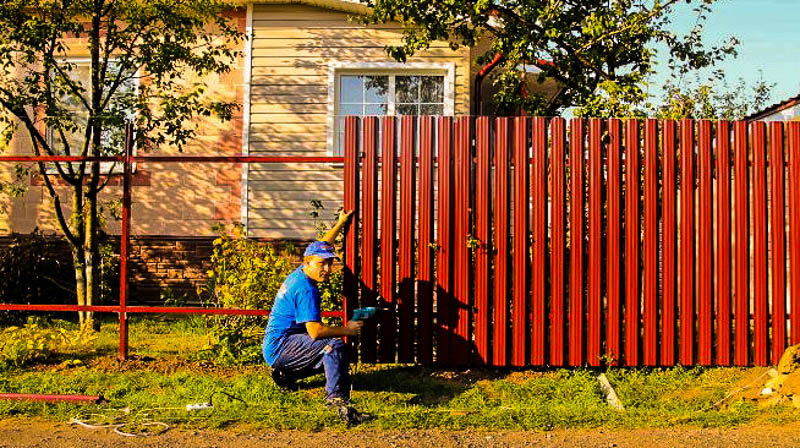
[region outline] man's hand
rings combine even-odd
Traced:
[[[331,244],[334,243],[336,238],[341,231],[345,226],[350,218],[353,214],[353,210],[348,211],[342,210],[339,214],[337,222],[319,241],[325,241]]]
[[[354,210],[347,211],[343,209],[339,212],[338,221],[340,223],[346,223],[350,218],[354,212]]]
[[[350,336],[356,336],[360,335],[361,329],[364,323],[363,321],[357,321],[352,320],[348,321],[345,328],[346,328],[351,332]]]

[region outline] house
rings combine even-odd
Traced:
[[[486,47],[451,49],[447,42],[436,42],[402,64],[388,57],[383,47],[401,42],[402,30],[398,24],[363,26],[349,17],[369,12],[363,4],[352,0],[239,0],[231,13],[240,29],[253,37],[242,42],[242,55],[232,71],[212,81],[214,95],[243,104],[230,123],[204,119],[199,136],[182,151],[188,155],[341,156],[344,115],[400,115],[405,114],[460,115],[475,113],[474,76],[482,69],[473,62]],[[156,277],[177,288],[185,283],[184,279],[202,276],[202,268],[188,274],[184,267],[198,264],[176,261],[181,258],[206,259],[213,224],[220,222],[244,222],[249,236],[273,239],[310,240],[315,234],[310,202],[319,199],[330,217],[343,201],[343,166],[335,164],[272,164],[230,165],[146,163],[138,165],[133,177],[131,234],[135,235],[134,257],[140,257],[141,268],[133,273],[140,283]],[[0,214],[0,235],[41,229],[54,232],[58,228],[44,187],[33,178],[26,196],[12,200],[6,214]],[[20,133],[7,152],[18,154],[30,153],[30,143]],[[104,199],[120,198],[120,188],[112,184],[103,191]],[[73,51],[77,62],[86,56],[86,46],[74,41]],[[488,103],[492,95],[489,81],[482,83],[483,101]],[[9,176],[12,166],[0,166],[0,175]],[[108,230],[117,233],[118,223],[109,219]],[[169,148],[161,148],[160,154],[169,153]]]
[[[758,121],[793,121],[800,120],[800,95],[799,95],[772,105],[762,110],[749,115],[744,119],[749,122]]]

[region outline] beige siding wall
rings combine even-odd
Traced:
[[[252,71],[249,154],[268,155],[331,156],[332,123],[329,107],[332,103],[330,84],[332,67],[347,69],[351,65],[370,63],[396,63],[384,52],[384,45],[400,43],[401,32],[398,27],[389,25],[366,27],[350,21],[345,13],[298,5],[255,5],[253,13]],[[321,200],[325,206],[324,217],[330,218],[343,201],[342,167],[317,164],[253,165],[248,172],[248,227],[251,236],[279,238],[313,238],[315,221],[311,218],[310,200]],[[469,114],[469,50],[463,49],[453,52],[445,42],[438,42],[430,49],[409,59],[410,64],[452,64],[454,68],[453,111],[457,114]]]

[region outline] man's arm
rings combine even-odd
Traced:
[[[306,329],[309,335],[313,339],[319,339],[349,336],[356,336],[360,334],[361,328],[363,325],[363,321],[348,321],[347,325],[342,327],[331,327],[323,325],[321,322],[315,321],[305,322]]]
[[[339,214],[339,217],[337,222],[323,237],[320,241],[324,241],[333,244],[336,238],[348,221],[350,217],[353,213],[353,210],[347,211],[342,210]]]

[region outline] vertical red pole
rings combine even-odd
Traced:
[[[547,167],[547,140],[545,119],[541,117],[534,117],[532,126],[533,164],[532,168],[533,206],[533,255],[534,259],[531,268],[532,287],[531,296],[531,365],[545,365],[545,307],[547,260],[548,247],[547,236],[547,210],[548,206],[547,185],[548,176]]]
[[[565,318],[565,250],[566,240],[565,236],[566,222],[565,193],[565,122],[563,118],[554,118],[551,122],[551,136],[552,140],[551,155],[552,184],[551,189],[552,199],[551,256],[550,260],[551,296],[550,331],[550,365],[557,366],[564,366]]]
[[[488,337],[489,325],[489,290],[491,242],[491,218],[489,206],[491,191],[490,175],[491,169],[491,157],[489,137],[490,129],[488,117],[479,117],[476,122],[476,148],[477,156],[475,190],[475,235],[478,241],[478,245],[476,249],[475,306],[475,341],[477,352],[478,362],[485,364],[489,361]]]
[[[645,123],[645,145],[644,168],[645,172],[644,225],[644,309],[643,322],[644,330],[643,363],[647,366],[657,366],[658,344],[658,264],[659,256],[658,189],[658,128],[656,119],[647,119]]]
[[[584,286],[583,282],[584,274],[584,265],[583,260],[584,250],[584,138],[583,119],[573,117],[570,121],[570,153],[569,157],[570,183],[570,262],[569,311],[569,364],[573,366],[583,365],[584,359],[584,337],[583,333],[584,323]]]
[[[677,242],[676,191],[676,182],[675,161],[676,157],[675,138],[675,120],[665,120],[662,124],[663,140],[662,178],[663,192],[662,209],[663,231],[662,252],[662,325],[661,364],[667,366],[675,364],[675,336],[677,281],[677,264],[676,251]]]
[[[698,238],[698,266],[697,315],[698,339],[697,358],[699,364],[708,365],[712,364],[713,326],[712,313],[713,291],[713,230],[712,215],[713,211],[712,190],[712,164],[711,143],[712,139],[711,122],[707,120],[699,120],[698,125],[698,146],[699,207]]]
[[[420,144],[419,167],[420,171],[419,190],[419,238],[417,247],[419,263],[417,277],[418,311],[419,315],[418,352],[418,359],[421,364],[428,365],[433,362],[432,336],[433,332],[433,292],[434,270],[432,245],[434,233],[434,183],[433,172],[434,168],[433,147],[433,118],[429,116],[420,117]]]
[[[772,219],[771,223],[772,235],[771,241],[772,257],[772,356],[771,360],[773,364],[777,364],[786,347],[786,289],[785,210],[784,153],[783,146],[784,135],[782,122],[771,122],[770,127],[770,151],[771,201]]]
[[[800,344],[800,122],[788,122],[788,147],[790,165],[789,170],[790,218],[790,314],[790,345]]]
[[[377,252],[378,241],[377,237],[378,177],[377,169],[378,159],[377,149],[378,143],[378,120],[375,116],[362,118],[364,160],[363,165],[362,187],[361,254],[361,298],[363,306],[376,306],[378,294],[377,275],[377,265],[378,261]],[[377,338],[377,330],[374,323],[368,322],[362,329],[362,333],[359,338],[361,357],[362,362],[371,363],[376,362]]]
[[[452,168],[453,154],[452,131],[452,117],[440,117],[438,123],[438,192],[439,196],[438,205],[438,222],[437,231],[438,235],[437,272],[437,291],[436,296],[438,333],[437,334],[437,362],[441,364],[449,364],[452,347],[450,340],[452,329],[452,321],[450,317],[450,310],[453,306],[452,287],[453,278],[452,271],[453,245],[452,229],[453,225],[453,181]]]
[[[749,280],[748,276],[749,266],[748,196],[749,191],[748,178],[748,156],[747,123],[742,121],[734,122],[734,150],[735,190],[735,285],[735,308],[734,312],[735,324],[735,340],[734,361],[736,365],[743,366],[748,364],[749,314]]]
[[[606,320],[606,355],[610,361],[609,365],[618,365],[621,357],[620,329],[621,309],[621,262],[622,258],[621,249],[622,236],[621,231],[621,194],[622,180],[621,165],[622,161],[621,146],[622,133],[620,119],[608,119],[608,126],[609,141],[606,152],[608,176],[607,181],[607,204],[606,267],[606,295],[607,299]]]
[[[415,264],[414,245],[416,192],[415,127],[416,116],[402,116],[401,127],[401,161],[400,184],[400,230],[399,253],[399,283],[398,306],[399,317],[398,334],[398,363],[410,363],[414,361],[413,340],[417,332],[414,327],[413,314],[414,310],[415,285],[414,278]]]
[[[451,359],[455,365],[466,365],[471,358],[471,337],[469,276],[471,265],[471,258],[469,242],[470,228],[469,216],[470,200],[470,166],[471,162],[470,145],[470,117],[460,117],[456,119],[454,172],[455,182],[455,239],[454,243],[455,269],[454,301],[455,309],[451,310],[455,312],[454,318],[456,326],[454,335]]]
[[[528,171],[529,167],[527,129],[527,119],[523,117],[516,117],[514,124],[514,191],[515,201],[514,205],[515,213],[514,219],[513,308],[513,344],[512,365],[517,366],[523,366],[526,362],[526,332],[527,328],[526,313],[528,286],[527,278],[528,272],[528,217],[529,209],[528,186]]]
[[[133,134],[134,130],[132,122],[126,123],[125,144],[125,153],[123,165],[123,189],[120,246],[120,300],[119,323],[119,360],[126,360],[128,356],[128,336],[127,313],[128,275],[128,264],[130,229],[131,187],[131,166],[132,160]]]
[[[694,170],[694,120],[684,119],[681,123],[681,183],[680,194],[681,198],[680,223],[681,238],[680,251],[681,260],[680,267],[681,302],[680,307],[680,342],[681,348],[680,357],[682,365],[691,365],[694,361],[694,327],[695,323],[694,306],[694,266],[695,262],[694,213],[694,185],[695,181]]]
[[[767,217],[766,138],[766,127],[764,122],[757,121],[752,124],[753,128],[753,191],[754,246],[753,269],[754,303],[753,363],[762,367],[768,363],[768,295],[767,286],[768,282],[767,271],[768,262],[767,251]]]
[[[345,209],[353,211],[353,219],[346,229],[344,249],[345,254],[344,289],[345,297],[343,307],[345,323],[358,303],[358,284],[359,270],[358,255],[359,251],[358,242],[358,230],[359,204],[358,193],[359,171],[358,149],[359,143],[358,135],[359,129],[359,118],[351,116],[345,118],[345,153],[344,186],[345,192],[344,205]]]
[[[497,366],[507,366],[508,303],[509,286],[508,282],[509,240],[509,213],[510,209],[509,192],[509,150],[508,139],[509,119],[504,117],[497,117],[495,124],[495,180],[494,199],[495,237],[494,279],[493,322],[493,364]]]
[[[587,363],[591,366],[600,366],[602,339],[601,333],[602,311],[602,240],[603,236],[602,231],[603,202],[602,198],[603,178],[603,158],[601,142],[602,138],[602,121],[598,119],[589,119],[589,126],[589,266],[588,305]]]
[[[731,252],[731,236],[730,165],[730,126],[728,121],[717,121],[716,134],[717,206],[716,204],[717,230],[716,236],[717,246],[716,273],[717,285],[715,290],[716,300],[717,332],[716,361],[717,365],[728,366],[731,362],[731,272],[730,268]]]
[[[396,211],[397,204],[396,195],[397,170],[396,141],[395,134],[396,124],[394,117],[381,117],[383,131],[382,146],[381,213],[381,279],[380,291],[382,302],[380,307],[386,311],[380,312],[380,353],[379,358],[380,362],[395,362],[396,353],[395,348],[396,319],[395,310],[396,299],[395,295],[396,279]]]
[[[628,120],[626,124],[625,143],[625,157],[626,161],[625,178],[626,188],[625,197],[626,201],[625,212],[625,344],[625,358],[627,366],[636,366],[640,364],[639,356],[640,284],[640,192],[641,173],[640,169],[639,124],[638,120]]]

